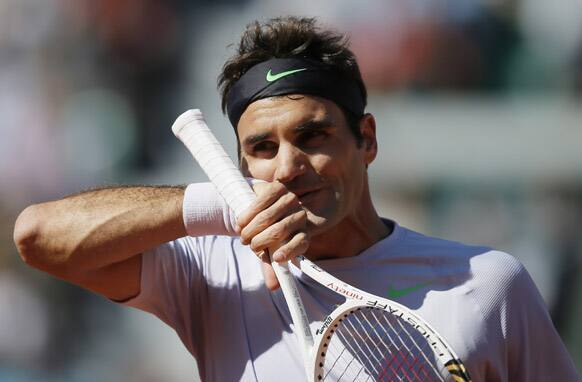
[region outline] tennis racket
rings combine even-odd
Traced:
[[[302,350],[308,381],[452,381],[457,382],[470,381],[470,377],[461,361],[441,336],[426,322],[406,307],[395,302],[364,292],[334,277],[304,257],[298,257],[301,271],[321,285],[346,298],[345,302],[332,311],[315,330],[315,337],[311,332],[307,315],[288,263],[272,263],[293,320],[295,332]],[[255,198],[253,191],[207,126],[200,110],[189,110],[178,117],[172,127],[174,134],[184,143],[237,216],[249,206]]]

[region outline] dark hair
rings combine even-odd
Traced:
[[[222,112],[226,112],[227,97],[232,87],[246,71],[258,63],[274,58],[306,58],[320,62],[328,66],[337,73],[356,82],[360,90],[365,104],[367,97],[367,92],[354,54],[348,47],[349,43],[348,38],[343,34],[327,30],[322,30],[317,24],[314,18],[288,16],[284,17],[273,18],[262,24],[256,21],[247,25],[246,29],[243,33],[236,53],[226,62],[218,79],[218,85],[221,95]],[[362,139],[359,127],[359,122],[362,116],[350,112],[341,107],[349,127],[355,137],[359,145]]]

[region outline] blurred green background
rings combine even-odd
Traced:
[[[525,264],[545,298],[557,327],[580,370],[582,363],[582,282],[579,277],[582,259],[582,5],[576,0],[336,0],[314,1],[46,0],[1,0],[0,5],[0,381],[192,381],[196,365],[170,329],[153,317],[109,302],[22,265],[11,240],[15,216],[29,204],[57,198],[90,187],[118,184],[181,184],[205,179],[184,149],[173,138],[169,126],[184,109],[198,107],[232,154],[236,154],[233,130],[220,112],[215,79],[247,22],[279,15],[317,16],[324,25],[349,33],[370,93],[369,111],[377,117],[380,152],[370,170],[374,199],[381,213],[410,228],[460,241],[489,245],[512,253]]]

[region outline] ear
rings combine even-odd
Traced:
[[[362,148],[366,165],[367,166],[374,161],[377,154],[378,146],[377,148],[376,130],[376,126],[375,119],[372,114],[367,113],[360,119],[360,131],[362,135]]]

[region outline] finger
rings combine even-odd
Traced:
[[[304,232],[298,232],[291,240],[276,250],[272,257],[273,260],[279,262],[289,261],[294,259],[298,256],[304,255],[307,251],[309,247],[309,240],[308,235]]]
[[[244,227],[240,233],[241,241],[243,244],[247,244],[256,236],[285,218],[286,215],[290,215],[295,212],[303,211],[302,207],[300,206],[298,197],[292,193],[286,193],[278,198],[278,200],[269,207],[256,215],[248,225]]]
[[[279,288],[279,283],[274,271],[272,265],[268,262],[263,261],[262,266],[262,270],[265,282],[265,284],[269,290],[273,291]],[[268,259],[268,255],[263,257]]]
[[[270,226],[253,237],[249,243],[252,250],[257,253],[268,248],[279,248],[285,243],[289,242],[298,232],[303,232],[306,230],[307,222],[307,213],[301,209]]]
[[[278,182],[274,182],[255,188],[259,192],[255,201],[244,211],[237,218],[237,225],[243,229],[256,215],[270,206],[278,200],[283,195],[288,192],[284,185]]]
[[[247,178],[251,180],[251,186],[253,190],[256,195],[262,195],[264,192],[264,190],[268,189],[270,182],[255,178]]]

